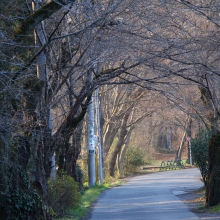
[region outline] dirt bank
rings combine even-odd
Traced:
[[[178,195],[178,198],[186,204],[190,210],[194,213],[202,220],[220,220],[220,212],[218,212],[210,211],[209,209],[205,209],[204,207],[205,201],[204,190],[202,189],[198,189],[200,190],[190,190],[186,191],[186,194]]]

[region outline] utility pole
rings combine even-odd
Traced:
[[[102,155],[102,144],[101,137],[100,120],[100,115],[99,102],[98,91],[98,87],[96,90],[96,110],[97,124],[98,138],[99,136],[98,147],[99,163],[98,169],[99,177],[100,184],[103,184],[103,172]]]
[[[94,106],[93,95],[92,95],[90,103],[88,107],[88,167],[89,185],[90,187],[94,187],[96,182],[96,178],[95,163],[95,149],[94,132]],[[91,73],[90,73],[91,75],[93,74]]]

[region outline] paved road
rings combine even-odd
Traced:
[[[178,199],[175,195],[187,189],[196,189],[204,185],[202,183],[199,179],[200,175],[198,169],[194,168],[192,169],[176,170],[174,171],[160,172],[132,178],[125,184],[119,187],[113,188],[105,191],[96,204],[91,214],[90,220],[198,220],[199,218],[194,214],[190,212],[185,204]]]

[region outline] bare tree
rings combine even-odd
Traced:
[[[14,1],[8,2],[3,0],[0,4],[0,14],[2,21],[0,28],[0,74],[1,123],[0,132],[1,155],[4,159],[1,168],[6,172],[10,156],[15,152],[16,158],[14,164],[19,164],[25,171],[32,161],[38,161],[31,166],[31,180],[37,190],[45,195],[47,190],[46,180],[50,175],[51,171],[52,157],[55,151],[60,158],[67,156],[67,172],[77,180],[76,173],[76,161],[80,151],[81,124],[86,112],[93,91],[99,86],[120,84],[117,97],[108,93],[102,100],[112,101],[112,111],[117,110],[118,115],[110,115],[110,109],[106,110],[105,136],[106,152],[111,148],[114,138],[119,135],[118,144],[112,156],[111,167],[112,175],[117,156],[125,143],[128,125],[134,106],[134,99],[139,97],[139,90],[132,92],[122,89],[124,85],[135,85],[163,96],[173,105],[197,120],[201,120],[207,125],[213,128],[212,146],[210,145],[210,183],[207,193],[207,206],[220,202],[214,195],[217,188],[219,173],[218,158],[213,157],[218,150],[219,110],[219,60],[218,51],[219,3],[215,1],[203,1],[197,0],[189,2],[184,0],[160,1],[127,0],[101,1],[34,1],[39,5],[36,11],[31,10],[31,1]],[[14,186],[22,186],[22,179],[18,175],[21,170],[17,169],[15,173],[19,181],[13,182]],[[94,72],[93,81],[88,82],[87,72]],[[48,113],[52,111],[53,130],[49,128],[50,118]],[[34,37],[34,28],[37,34],[38,46],[36,49]],[[195,96],[187,96],[186,88],[193,92]],[[51,219],[48,213],[44,210],[44,219]],[[126,97],[121,106],[116,104]],[[2,179],[3,184],[7,184],[7,178]],[[13,6],[10,11],[5,9],[9,6]],[[167,141],[169,128],[167,127]],[[6,194],[3,188],[2,195]],[[12,150],[15,145],[16,151]],[[212,185],[215,190],[211,191]]]

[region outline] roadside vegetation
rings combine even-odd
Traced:
[[[85,183],[85,188],[84,189],[82,193],[81,191],[81,203],[76,206],[71,207],[67,208],[63,217],[56,217],[56,215],[53,217],[58,220],[70,220],[68,219],[75,220],[79,220],[86,216],[88,213],[91,206],[98,198],[103,191],[111,188],[119,186],[125,182],[124,180],[116,179],[111,182],[102,184],[100,185],[98,184],[94,187],[90,187],[86,186],[87,185],[89,184]]]
[[[86,216],[91,206],[97,199],[103,191],[113,187],[117,187],[125,182],[125,177],[130,176],[144,174],[149,173],[149,171],[142,172],[139,168],[145,163],[145,157],[141,149],[137,148],[130,148],[125,155],[126,161],[124,165],[124,173],[121,175],[116,177],[106,176],[104,183],[102,184],[97,183],[94,187],[89,187],[87,182],[83,182],[83,186],[80,190],[78,185],[73,178],[69,176],[64,172],[60,172],[55,179],[48,182],[50,207],[50,213],[54,219],[62,220],[66,220],[70,219],[77,220],[81,219]],[[84,180],[88,179],[87,173],[84,173]]]
[[[98,198],[103,191],[112,187],[118,186],[119,185],[123,183],[122,181],[114,181],[116,182],[101,184],[103,185],[97,185],[94,187],[88,188],[90,187],[85,187],[84,191],[82,192],[81,203],[76,207],[69,207],[66,211],[66,213],[64,217],[60,218],[56,218],[56,219],[61,220],[69,220],[67,219],[79,220],[86,216],[86,215],[89,211],[89,209],[91,206]]]
[[[77,198],[80,198],[80,201],[77,201],[72,207],[71,203],[68,207],[67,203],[65,206],[66,208],[64,212],[57,212],[55,208],[53,211],[54,219],[63,220],[79,220],[84,218],[88,213],[92,204],[96,201],[102,192],[110,188],[119,186],[126,182],[126,178],[134,176],[148,174],[160,171],[158,168],[142,169],[146,166],[153,167],[160,167],[162,160],[169,160],[175,157],[174,151],[162,150],[162,152],[166,152],[163,154],[158,150],[159,157],[149,157],[144,154],[143,150],[137,147],[129,147],[126,153],[124,162],[122,167],[123,171],[118,175],[114,178],[108,175],[107,174],[103,184],[97,184],[93,187],[88,187],[88,182],[84,182],[81,190],[80,197],[77,193]],[[85,171],[84,176],[84,180],[88,180],[88,177]],[[61,202],[58,207],[60,209],[65,202]],[[59,195],[55,194],[59,197],[62,197],[60,193]],[[69,187],[64,187],[66,191]],[[183,160],[185,164],[187,160]],[[54,202],[58,200],[57,197]],[[65,179],[67,177],[61,177]],[[50,198],[55,198],[54,196]],[[58,215],[56,214],[61,213]],[[59,177],[58,180],[59,183]]]
[[[195,202],[200,203],[202,203],[202,206],[197,210],[200,212],[220,212],[220,205],[218,204],[211,207],[207,206],[206,205],[206,195],[209,191],[208,187],[208,183],[209,177],[208,179],[209,171],[209,165],[210,167],[209,160],[209,143],[212,133],[210,129],[204,128],[200,128],[192,141],[192,154],[194,165],[200,170],[201,176],[201,181],[203,181],[204,185],[198,192],[201,194],[201,197],[196,200]]]

